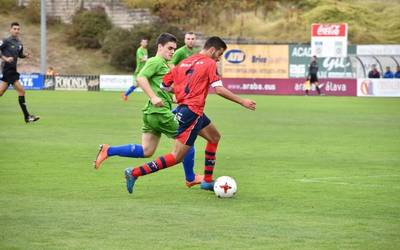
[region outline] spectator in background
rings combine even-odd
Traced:
[[[378,70],[377,69],[375,64],[373,64],[372,67],[371,71],[368,73],[368,78],[380,78],[380,74]]]
[[[54,68],[50,66],[47,71],[46,74],[46,76],[50,76],[53,77],[58,75],[58,74],[54,69]]]
[[[394,78],[400,78],[400,66],[397,66],[397,70],[395,74],[394,73]]]
[[[389,66],[386,67],[386,72],[384,73],[383,78],[394,78],[394,75],[392,71],[391,71]]]

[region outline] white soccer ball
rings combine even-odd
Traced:
[[[222,198],[229,198],[234,196],[237,191],[237,186],[236,181],[232,178],[228,176],[221,176],[215,180],[214,187],[214,192],[217,197]]]

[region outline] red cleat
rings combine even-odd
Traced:
[[[102,162],[108,158],[108,156],[107,152],[110,146],[107,144],[103,144],[99,146],[101,147],[100,148],[95,161],[94,164],[95,169],[99,169]]]
[[[195,185],[196,185],[200,184],[203,180],[204,179],[204,175],[197,175],[196,173],[195,178],[194,180],[190,182],[186,181],[186,186],[189,188]]]

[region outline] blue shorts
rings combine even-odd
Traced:
[[[211,123],[210,119],[204,114],[204,113],[200,116],[192,111],[185,105],[179,105],[174,111],[175,117],[179,124],[178,133],[176,139],[182,143],[189,146],[193,146],[196,139],[200,131]]]

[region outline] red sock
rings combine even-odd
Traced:
[[[143,176],[149,174],[156,172],[159,170],[167,168],[172,166],[176,164],[176,160],[174,155],[172,154],[168,154],[158,158],[151,162],[150,162],[138,167],[135,167],[132,172],[132,175],[135,177]]]
[[[216,157],[216,153],[218,144],[216,144],[208,142],[206,146],[205,153],[205,158],[204,177],[204,181],[209,182],[211,182],[213,178],[212,179],[213,173]]]

